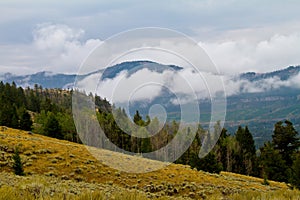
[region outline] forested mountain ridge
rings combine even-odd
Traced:
[[[254,81],[263,79],[275,77],[275,76],[280,78],[280,80],[288,80],[289,78],[298,74],[300,70],[300,66],[289,66],[287,68],[271,72],[264,73],[260,73],[250,72],[244,73],[239,76],[242,79],[246,79],[250,81]]]

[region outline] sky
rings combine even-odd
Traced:
[[[221,72],[225,74],[235,74],[249,71],[262,72],[277,70],[293,65],[300,65],[300,2],[296,0],[288,0],[284,1],[276,0],[255,0],[251,1],[241,0],[169,0],[161,1],[155,0],[151,1],[125,0],[76,0],[72,1],[42,0],[1,0],[0,5],[0,73],[10,72],[16,74],[28,74],[43,71],[51,71],[55,73],[77,73],[81,64],[94,48],[115,34],[132,29],[146,27],[159,27],[166,28],[181,32],[195,40],[205,51]]]

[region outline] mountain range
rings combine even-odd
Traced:
[[[102,73],[101,79],[111,79],[117,76],[121,72],[126,70],[132,74],[136,72],[141,69],[148,69],[151,71],[155,71],[161,74],[164,70],[171,69],[179,71],[183,68],[173,65],[164,65],[149,61],[134,61],[132,62],[126,62],[109,67],[105,69],[102,69],[89,73],[83,75],[54,73],[49,71],[44,71],[32,74],[24,75],[15,75],[11,73],[5,73],[0,76],[0,81],[11,83],[14,82],[19,86],[24,87],[33,87],[35,83],[45,88],[65,88],[72,87],[77,77],[77,80],[82,80],[92,75]]]
[[[299,71],[300,73],[300,66],[290,66],[281,70],[265,73],[261,73],[249,72],[233,76],[226,76],[227,81],[225,84],[229,90],[236,89],[227,96],[227,108],[225,126],[230,133],[234,133],[239,125],[247,125],[254,136],[257,146],[261,146],[264,141],[271,139],[274,124],[278,121],[287,119],[293,122],[297,130],[300,131],[300,86],[297,81],[300,80]],[[0,75],[0,80],[4,82],[15,82],[18,86],[27,87],[32,87],[36,84],[40,85],[44,88],[72,88],[75,80],[85,80],[94,75],[99,75],[103,81],[115,79],[120,73],[125,72],[127,77],[131,76],[140,71],[146,69],[151,72],[161,74],[168,70],[178,74],[184,68],[173,65],[164,65],[149,61],[134,61],[122,63],[109,67],[105,70],[102,69],[85,75],[67,74],[57,74],[46,71],[28,75],[15,75],[8,73]],[[131,104],[133,112],[138,108],[142,114],[147,114],[151,104],[165,102],[169,120],[180,119],[180,107],[166,102],[174,97],[166,91],[162,90],[162,92],[147,105],[145,102]],[[211,105],[209,101],[204,101],[200,104],[201,116],[201,122],[206,126],[210,119]],[[234,85],[229,87],[228,85]]]

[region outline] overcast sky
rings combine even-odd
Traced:
[[[20,74],[26,74],[45,70],[55,72],[76,73],[80,65],[89,52],[104,40],[113,35],[129,29],[144,27],[160,27],[173,29],[181,32],[196,40],[222,72],[233,74],[249,71],[264,72],[284,68],[290,65],[300,65],[300,2],[296,0],[279,1],[257,0],[250,1],[236,0],[166,0],[162,1],[154,0],[150,1],[128,0],[76,0],[72,1],[42,0],[1,0],[0,5],[0,73],[9,72]]]

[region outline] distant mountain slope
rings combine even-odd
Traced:
[[[126,62],[109,67],[104,70],[101,69],[84,75],[68,74],[57,74],[50,72],[45,71],[27,75],[21,75],[17,76],[10,73],[7,73],[1,76],[0,77],[0,81],[11,83],[14,82],[18,85],[24,87],[32,87],[36,84],[40,85],[44,88],[61,88],[72,87],[75,79],[81,80],[92,75],[96,74],[103,73],[101,79],[111,79],[117,76],[120,72],[124,71],[128,71],[128,75],[133,74],[139,70],[144,69],[161,73],[165,70],[169,69],[177,71],[183,68],[173,65],[164,65],[149,61],[133,61],[131,62]]]
[[[17,76],[10,74],[6,74],[2,77],[2,81],[11,83],[14,82],[18,85],[24,87],[33,87],[35,83],[36,84],[40,85],[44,88],[64,88],[64,86],[70,84],[70,83],[74,83],[76,75],[70,74],[72,75],[64,74],[55,74],[51,72],[42,71],[44,72],[39,72],[34,74]]]
[[[287,80],[291,77],[297,75],[300,71],[300,66],[289,66],[289,67],[284,69],[271,72],[265,73],[261,73],[249,72],[241,74],[240,77],[242,79],[246,79],[250,81],[255,81],[270,78],[275,77],[275,76],[280,78],[280,80]]]
[[[102,73],[102,79],[111,79],[116,77],[119,73],[123,71],[127,71],[129,75],[133,74],[138,71],[142,69],[147,69],[150,71],[160,73],[164,72],[166,70],[170,70],[179,71],[184,68],[178,66],[172,65],[165,65],[157,63],[150,61],[132,61],[122,63],[106,68],[105,71],[101,69],[100,70],[83,75],[69,74],[57,74],[50,72],[45,71],[27,75],[14,75],[10,73],[6,73],[0,76],[0,81],[7,82],[15,82],[17,85],[25,87],[30,86],[32,87],[35,84],[41,85],[45,88],[64,88],[66,85],[71,86],[74,82],[76,77],[80,80],[94,74]],[[270,78],[277,77],[281,80],[287,80],[292,77],[296,75],[300,72],[300,66],[291,66],[281,70],[265,73],[261,73],[249,72],[241,74],[232,79],[237,79],[247,80],[252,82],[266,79]]]

